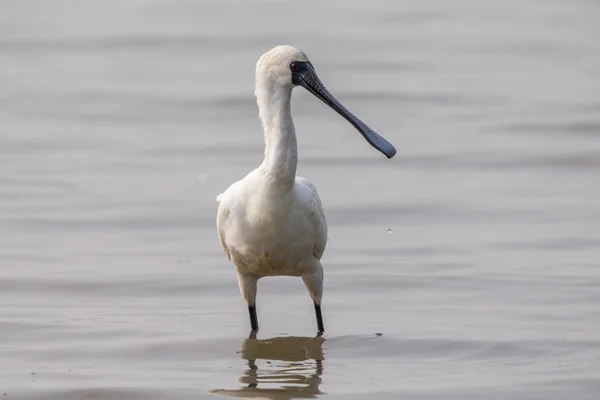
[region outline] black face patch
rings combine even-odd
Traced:
[[[300,79],[301,75],[309,71],[312,66],[309,62],[294,61],[290,63],[290,70],[292,74],[292,83],[296,85],[300,85]]]

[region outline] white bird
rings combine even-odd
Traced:
[[[230,261],[235,265],[241,294],[249,310],[252,332],[259,330],[256,309],[257,282],[261,277],[274,276],[290,276],[301,277],[314,303],[319,333],[324,331],[321,309],[323,291],[323,268],[320,261],[325,249],[327,240],[327,225],[321,201],[315,186],[307,180],[296,176],[298,155],[296,135],[290,108],[292,89],[296,86],[302,86],[337,112],[351,123],[371,145],[390,158],[397,152],[394,147],[351,113],[333,97],[317,77],[313,66],[303,51],[291,46],[277,46],[261,56],[256,65],[255,78],[255,94],[264,131],[265,151],[263,163],[218,196],[217,229],[221,244]]]

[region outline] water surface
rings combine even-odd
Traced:
[[[592,1],[343,1],[78,1],[4,0],[0,16],[0,394],[19,399],[191,399],[215,398],[436,399],[596,399],[600,390],[600,79],[600,8]],[[325,84],[344,104],[398,147],[398,155],[390,161],[370,147],[347,122],[300,88],[294,91],[293,108],[300,149],[299,174],[315,183],[321,194],[329,224],[324,305],[326,335],[317,338],[312,304],[300,279],[272,278],[260,281],[258,310],[261,328],[257,339],[248,339],[249,322],[234,274],[218,242],[215,228],[216,196],[262,161],[262,136],[253,95],[254,64],[260,55],[277,44],[295,44],[308,54]]]

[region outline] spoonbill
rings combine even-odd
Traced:
[[[276,276],[288,276],[301,277],[314,303],[318,329],[321,334],[324,330],[321,308],[324,274],[321,259],[327,243],[327,225],[321,201],[315,186],[307,180],[296,176],[298,156],[297,141],[291,113],[291,96],[293,87],[302,86],[351,123],[373,147],[389,158],[394,157],[396,150],[393,145],[375,132],[342,105],[325,87],[318,77],[312,64],[304,52],[292,46],[280,45],[266,52],[257,61],[255,73],[255,95],[264,132],[265,150],[262,164],[217,196],[218,206],[216,225],[220,242],[227,256],[236,268],[239,287],[243,299],[248,307],[252,332],[259,330],[256,308],[257,282],[261,277]]]

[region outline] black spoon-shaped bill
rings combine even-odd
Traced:
[[[292,80],[294,84],[300,85],[306,89],[334,110],[352,124],[362,135],[369,144],[382,153],[388,158],[392,158],[396,154],[396,150],[394,146],[384,138],[374,131],[346,108],[328,91],[318,77],[312,65],[308,62],[297,62],[297,71],[293,71]]]

